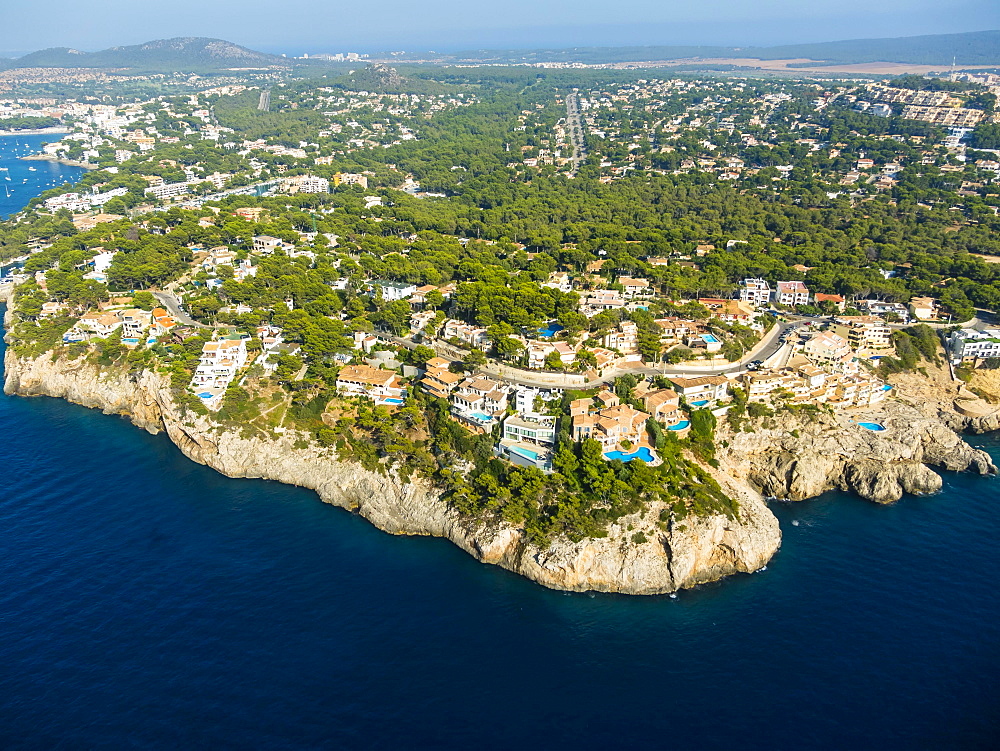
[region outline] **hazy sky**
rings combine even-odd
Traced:
[[[59,46],[93,50],[175,36],[204,36],[222,38],[257,49],[294,54],[340,50],[435,49],[464,49],[483,46],[502,47],[653,44],[699,44],[756,45],[1000,29],[1000,0],[663,0],[505,0],[501,3],[472,0],[153,0],[46,0],[41,6],[22,0],[0,0],[0,50],[10,53]]]

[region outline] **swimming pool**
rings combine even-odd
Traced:
[[[382,404],[388,404],[399,405],[404,403],[404,400],[399,398],[386,398],[382,400]]]
[[[471,417],[481,422],[490,422],[494,419],[492,415],[490,415],[478,412],[470,413]]]
[[[538,453],[535,451],[518,447],[510,447],[508,451],[536,462],[538,458]]]
[[[654,460],[653,456],[649,448],[645,447],[641,447],[632,453],[626,453],[619,451],[608,452],[604,454],[605,458],[609,460],[620,460],[624,462],[628,462],[638,458],[645,462],[649,463]]]
[[[882,387],[882,391],[891,391],[893,387],[892,385],[888,384],[887,384]]]
[[[886,427],[882,424],[870,422],[858,422],[857,424],[862,427],[870,431],[875,432],[882,432],[886,430]]]
[[[198,397],[202,399],[209,399],[213,398],[214,395],[208,392],[205,392],[198,394]]]
[[[720,340],[713,335],[709,334],[705,334],[700,337],[705,342],[710,344],[713,343],[718,343]]]
[[[539,328],[538,331],[539,334],[544,337],[552,337],[556,335],[559,331],[564,330],[562,326],[555,323],[552,323],[544,328]]]
[[[679,431],[687,429],[690,425],[690,421],[684,420],[672,426],[668,427],[668,430],[675,431]]]
[[[691,405],[697,407],[702,407],[708,404],[710,400],[699,400],[691,402]]]

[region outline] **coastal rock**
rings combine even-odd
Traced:
[[[971,447],[948,425],[912,406],[898,401],[886,401],[876,407],[849,415],[822,413],[811,416],[782,413],[778,416],[751,420],[745,429],[735,433],[728,425],[720,425],[719,440],[722,446],[719,456],[722,468],[733,476],[747,481],[767,496],[790,500],[802,500],[832,489],[850,490],[867,499],[880,503],[896,502],[906,493],[930,493],[941,489],[942,480],[928,465],[952,471],[970,471],[986,475],[998,472],[987,453]],[[884,425],[885,431],[875,432],[862,427],[858,422],[872,422]]]
[[[659,520],[660,506],[653,504],[646,512],[619,520],[604,538],[579,541],[557,540],[544,549],[530,543],[522,529],[504,523],[489,523],[463,517],[441,498],[440,490],[424,479],[405,482],[390,472],[378,473],[338,460],[333,450],[312,446],[303,449],[292,431],[267,440],[220,428],[204,418],[181,414],[171,397],[168,378],[151,371],[130,372],[123,369],[103,369],[84,357],[74,360],[45,355],[35,359],[20,358],[9,348],[5,357],[5,393],[52,396],[129,418],[137,425],[153,433],[164,431],[185,455],[230,477],[263,478],[314,489],[322,500],[357,513],[388,533],[403,535],[428,535],[445,537],[477,559],[513,571],[550,588],[575,591],[593,590],[631,594],[663,594],[763,567],[779,547],[781,536],[777,521],[759,495],[734,478],[716,474],[727,493],[739,501],[739,517],[732,519],[722,515],[688,518],[663,530]]]

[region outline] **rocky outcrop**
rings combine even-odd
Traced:
[[[920,371],[893,375],[892,379],[902,400],[925,415],[944,423],[955,430],[976,434],[1000,431],[1000,406],[996,392],[1000,379],[994,371],[977,371],[970,386],[952,378],[951,372],[946,365],[936,365],[925,361]],[[991,401],[984,400],[978,392],[993,392]]]
[[[442,499],[439,490],[425,480],[405,482],[393,475],[367,471],[357,465],[338,461],[334,451],[314,446],[303,448],[298,436],[287,432],[276,439],[251,437],[217,427],[206,419],[182,414],[172,400],[165,377],[150,371],[128,373],[120,369],[102,369],[87,359],[20,358],[8,348],[5,358],[5,391],[9,394],[54,396],[103,411],[128,416],[137,425],[151,432],[163,431],[190,458],[232,477],[264,478],[314,489],[324,501],[352,510],[391,534],[444,536],[481,561],[501,566],[551,588],[576,591],[592,590],[633,594],[661,594],[711,581],[739,572],[750,573],[764,566],[780,545],[779,525],[759,495],[736,480],[719,475],[726,490],[740,501],[739,519],[716,516],[688,519],[664,529],[658,518],[662,507],[655,504],[644,513],[624,518],[610,528],[607,537],[576,542],[560,540],[543,549],[529,543],[522,529],[507,524],[476,521],[461,516]]]
[[[912,406],[895,400],[888,400],[877,407],[848,414],[821,414],[811,417],[785,413],[769,418],[759,418],[737,433],[723,425],[719,432],[721,466],[730,475],[745,480],[768,496],[791,500],[802,500],[832,489],[850,490],[869,500],[881,503],[897,502],[905,493],[930,493],[941,489],[942,480],[928,465],[954,471],[970,471],[982,474],[995,474],[997,470],[987,453],[970,447],[952,428]],[[885,431],[874,432],[861,426],[858,422],[873,422],[885,426]]]

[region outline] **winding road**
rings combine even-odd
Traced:
[[[775,323],[756,346],[745,354],[740,360],[715,367],[682,367],[666,365],[658,368],[643,365],[638,367],[617,370],[601,377],[581,384],[576,382],[555,383],[551,373],[535,375],[530,371],[508,366],[499,366],[491,361],[483,370],[486,374],[501,377],[506,381],[519,385],[546,388],[591,388],[606,384],[623,375],[631,374],[645,377],[659,375],[675,376],[692,378],[704,376],[737,373],[746,370],[747,364],[756,360],[764,361],[776,354],[784,344],[787,333],[811,324],[811,319]],[[411,340],[379,331],[375,334],[384,341],[411,349],[419,345]],[[458,357],[462,354],[448,345],[435,342],[426,344],[445,356]]]

